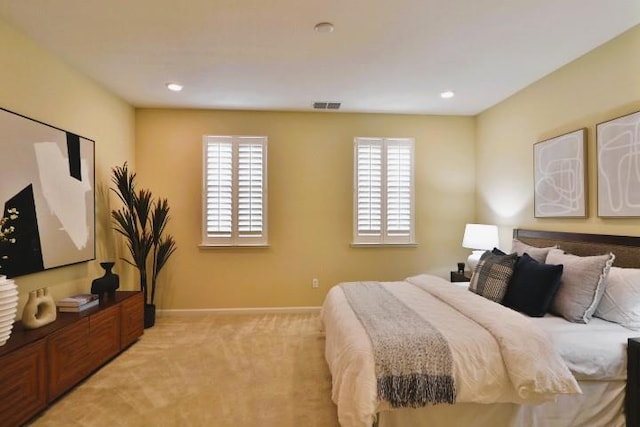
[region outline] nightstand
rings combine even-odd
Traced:
[[[450,274],[450,281],[453,282],[469,282],[471,278],[471,272],[465,272],[462,274],[456,271],[451,271]]]

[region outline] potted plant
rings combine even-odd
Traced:
[[[111,189],[117,194],[123,205],[118,209],[110,211],[115,230],[125,237],[132,260],[122,259],[139,270],[140,278],[140,287],[145,299],[145,328],[153,326],[155,322],[155,299],[157,279],[160,272],[177,247],[174,238],[170,235],[164,233],[169,217],[169,206],[166,198],[155,200],[149,190],[144,189],[136,190],[136,174],[129,170],[126,161],[123,166],[112,167],[112,182],[115,187]],[[149,277],[152,285],[147,286]],[[149,262],[149,254],[153,258]]]

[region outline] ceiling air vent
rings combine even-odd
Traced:
[[[313,108],[315,109],[319,109],[323,110],[330,109],[337,110],[341,107],[341,103],[339,102],[314,102],[313,104]]]

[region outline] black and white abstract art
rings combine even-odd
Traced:
[[[586,217],[586,175],[585,171],[586,159],[586,130],[584,128],[534,144],[534,216],[538,218],[549,217]]]
[[[7,110],[0,108],[0,201],[3,206],[3,216],[7,218],[9,209],[15,208],[19,211],[18,218],[8,223],[16,229],[11,235],[15,242],[4,242],[0,247],[0,274],[14,277],[95,259],[94,141]]]
[[[597,154],[598,176],[598,217],[640,217],[640,112],[635,112],[597,125]]]

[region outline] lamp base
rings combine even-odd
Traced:
[[[479,261],[481,256],[485,253],[485,250],[473,250],[471,254],[467,259],[467,264],[469,268],[469,270],[473,273]]]

